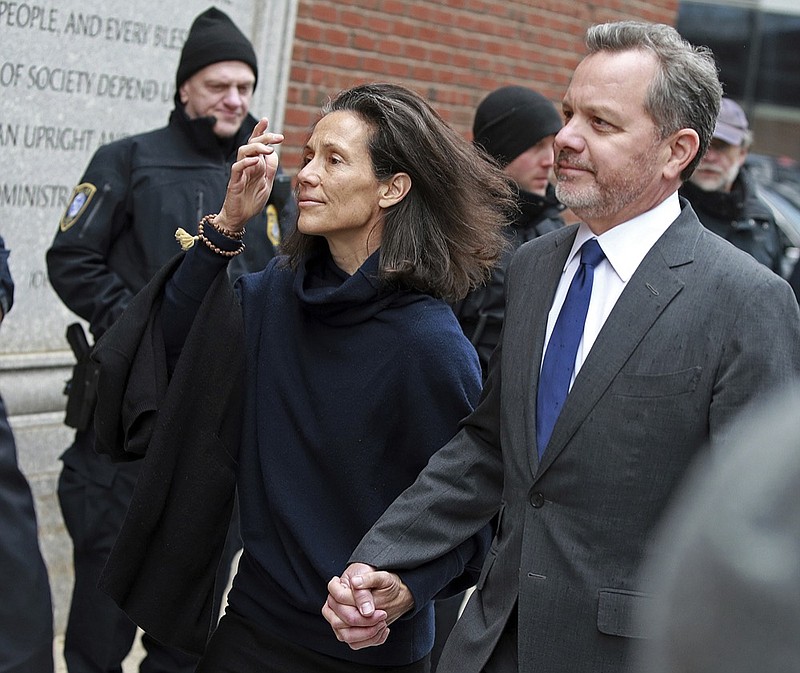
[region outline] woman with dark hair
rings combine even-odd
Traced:
[[[489,544],[483,530],[437,564],[401,575],[416,600],[413,615],[393,624],[385,648],[354,651],[336,639],[320,612],[329,578],[346,564],[351,550],[396,496],[412,483],[435,450],[455,434],[459,421],[476,405],[481,387],[480,363],[448,305],[485,279],[505,246],[502,230],[513,200],[506,179],[414,92],[392,84],[368,84],[342,92],[326,105],[303,150],[303,165],[296,178],[299,215],[296,231],[284,244],[284,256],[236,282],[236,312],[217,303],[229,260],[241,251],[243,224],[265,205],[278,164],[273,146],[283,140],[261,121],[233,167],[225,202],[219,214],[204,217],[183,259],[156,281],[164,287],[158,323],[163,331],[171,387],[182,390],[176,407],[167,389],[144,460],[154,462],[163,450],[201,454],[187,470],[196,470],[207,437],[210,450],[239,456],[236,472],[244,550],[224,614],[197,671],[280,673],[428,671],[433,632],[432,587],[448,582],[453,593],[471,585]],[[119,567],[131,563],[133,521],[129,521],[106,571],[105,584],[153,637],[171,638],[177,619],[148,621],[129,588],[119,592]],[[226,480],[221,460],[178,508],[175,536],[159,531],[147,539],[168,539],[163,556],[175,557],[176,536],[189,537],[186,513],[217,508],[210,484]],[[137,487],[144,509],[156,498],[149,489],[164,473],[155,468]],[[103,426],[104,412],[98,408],[99,446],[125,459]],[[95,360],[120,347],[112,334],[95,353]],[[168,501],[176,500],[188,478],[173,479]],[[162,428],[171,423],[180,429],[167,436]],[[135,308],[121,333],[137,321]],[[172,602],[160,594],[158,611]],[[141,516],[134,502],[131,517]],[[199,554],[197,544],[186,555]]]
[[[506,244],[498,234],[500,227],[507,224],[500,209],[509,202],[509,188],[501,182],[502,174],[487,166],[470,145],[448,126],[424,100],[410,90],[387,84],[357,86],[341,93],[322,109],[322,120],[334,113],[343,113],[330,121],[350,116],[360,122],[374,178],[379,182],[400,179],[404,187],[402,194],[390,207],[381,207],[381,217],[367,227],[368,232],[380,224],[370,248],[381,248],[379,268],[382,280],[448,300],[460,299],[471,289],[486,280]],[[294,268],[311,249],[326,242],[315,232],[300,226],[283,248]],[[302,170],[297,177],[300,195],[304,193],[306,171]],[[313,210],[306,205],[299,217],[302,223]],[[303,163],[308,163],[311,149],[307,145]]]

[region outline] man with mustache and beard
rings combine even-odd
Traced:
[[[706,48],[691,46],[671,26],[628,21],[594,26],[587,31],[588,54],[577,67],[562,103],[565,124],[555,137],[557,197],[583,221],[534,239],[520,248],[508,267],[504,326],[477,409],[461,422],[459,433],[433,456],[416,481],[391,505],[356,547],[346,568],[329,582],[329,597],[321,610],[340,639],[356,649],[381,644],[404,622],[395,619],[422,607],[438,586],[411,593],[401,578],[412,569],[427,568],[489,522],[495,521],[495,537],[473,593],[442,651],[436,673],[621,673],[627,669],[631,640],[647,635],[648,625],[636,618],[642,604],[658,600],[639,573],[649,536],[689,465],[706,445],[723,458],[732,437],[731,422],[749,403],[800,374],[800,310],[787,282],[703,227],[688,202],[677,195],[711,142],[722,93],[713,56]]]
[[[689,181],[679,191],[690,203],[704,226],[746,252],[777,273],[781,272],[783,248],[773,214],[768,206],[757,196],[753,182],[744,165],[752,141],[752,137],[745,111],[731,98],[723,98],[711,144]]]

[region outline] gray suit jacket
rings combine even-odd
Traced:
[[[499,513],[497,532],[473,596],[441,656],[439,673],[478,673],[489,658],[512,609],[517,605],[519,671],[535,673],[617,672],[625,669],[629,639],[645,635],[631,615],[640,602],[650,600],[637,572],[649,536],[676,485],[697,452],[707,442],[722,449],[730,419],[751,400],[800,374],[800,310],[788,283],[703,227],[684,200],[682,213],[649,252],[622,293],[577,376],[540,465],[537,459],[535,401],[548,311],[577,227],[562,229],[524,245],[514,257],[507,278],[507,310],[501,341],[493,357],[481,402],[453,440],[439,451],[413,485],[391,506],[354,552],[352,559],[391,569],[415,568],[448,551]]]

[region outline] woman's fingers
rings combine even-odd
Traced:
[[[284,139],[283,134],[271,132],[267,132],[268,126],[268,121],[266,118],[262,118],[256,125],[251,134],[247,144],[241,147],[246,147],[249,145],[259,145],[257,144],[269,145],[280,144]]]

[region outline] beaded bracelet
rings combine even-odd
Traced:
[[[223,235],[238,241],[243,239],[245,232],[244,228],[241,230],[235,232],[224,228],[213,221],[218,215],[217,213],[205,215],[200,221],[198,225],[202,226],[209,224],[218,232]]]
[[[240,239],[240,246],[235,250],[223,250],[211,242],[204,234],[203,222],[207,218],[203,218],[198,224],[197,234],[197,238],[205,244],[209,249],[218,254],[225,257],[231,258],[243,252],[245,245]],[[214,228],[219,231],[215,226]]]

